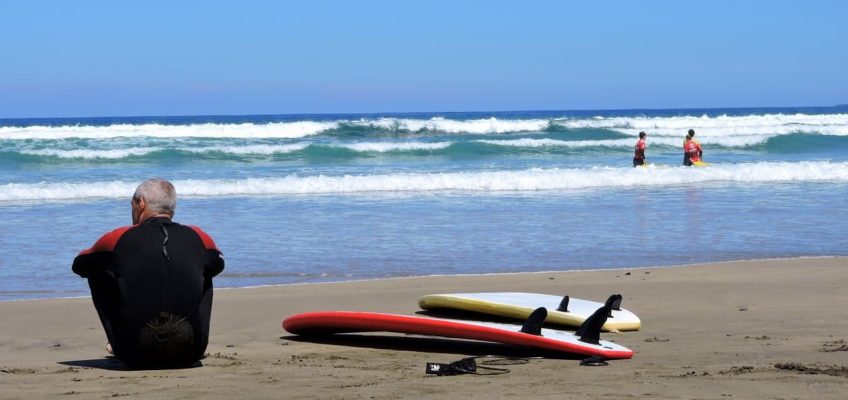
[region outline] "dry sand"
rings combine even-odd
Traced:
[[[105,339],[89,298],[0,303],[0,398],[100,398],[189,399],[320,398],[324,399],[427,398],[724,399],[848,399],[848,258],[808,258],[786,260],[738,262],[695,266],[608,271],[436,277],[223,290],[216,290],[209,354],[200,367],[177,370],[127,371],[103,351]],[[493,344],[388,334],[351,335],[319,342],[302,340],[281,330],[281,319],[294,313],[322,310],[357,310],[415,315],[419,295],[471,291],[519,291],[561,294],[601,301],[614,292],[624,294],[623,306],[637,313],[644,323],[641,332],[603,333],[602,338],[623,344],[637,352],[632,359],[611,361],[607,367],[581,367],[578,358],[540,358],[505,366],[511,372],[500,375],[468,375],[441,377],[424,374],[425,362],[451,362],[468,355],[504,354],[529,358],[540,354]]]

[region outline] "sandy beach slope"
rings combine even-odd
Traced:
[[[201,367],[179,370],[127,371],[103,351],[105,339],[89,298],[0,303],[0,399],[61,398],[228,399],[280,398],[303,399],[441,398],[628,399],[845,399],[848,385],[848,258],[808,258],[787,260],[738,262],[680,267],[606,271],[410,278],[374,281],[217,290],[209,352]],[[435,292],[520,291],[562,294],[602,301],[611,293],[622,293],[625,307],[642,317],[643,331],[601,335],[636,351],[633,359],[612,361],[607,367],[581,367],[578,360],[484,343],[388,334],[353,335],[319,341],[305,341],[282,330],[281,319],[294,313],[322,310],[356,310],[416,315],[418,296]],[[438,377],[424,374],[425,362],[452,362],[467,355],[506,354],[519,357],[546,356],[504,366],[511,371],[503,375]]]

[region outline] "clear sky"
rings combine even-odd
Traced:
[[[0,118],[32,117],[465,111],[792,106],[815,106],[848,103],[848,1],[633,1],[496,1],[403,1],[209,1],[49,1],[29,0],[0,3]]]

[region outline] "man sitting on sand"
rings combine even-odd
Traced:
[[[88,280],[94,305],[99,316],[114,355],[132,367],[186,367],[195,364],[205,352],[208,342],[213,292],[212,279],[224,269],[224,259],[211,238],[198,227],[182,225],[172,221],[176,205],[176,193],[172,183],[161,179],[149,179],[139,185],[131,200],[133,226],[119,228],[104,235],[90,248],[81,252],[73,262],[73,271]]]

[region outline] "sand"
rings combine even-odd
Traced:
[[[371,281],[216,290],[210,345],[202,366],[188,369],[129,371],[103,351],[105,339],[89,298],[0,302],[0,398],[61,398],[228,399],[282,398],[301,399],[463,398],[624,399],[641,398],[686,399],[846,399],[848,387],[848,258],[827,257],[624,270],[410,278]],[[601,336],[635,350],[633,359],[612,361],[604,367],[579,366],[579,357],[559,357],[487,343],[387,334],[352,335],[318,341],[303,340],[282,330],[281,319],[294,313],[323,310],[357,310],[415,315],[419,295],[470,291],[519,291],[561,294],[602,301],[611,293],[622,293],[624,307],[639,314],[644,324],[641,332],[605,333]],[[451,362],[470,355],[482,356],[491,354],[521,357],[501,367],[510,371],[500,375],[467,375],[440,377],[424,374],[426,362]]]

